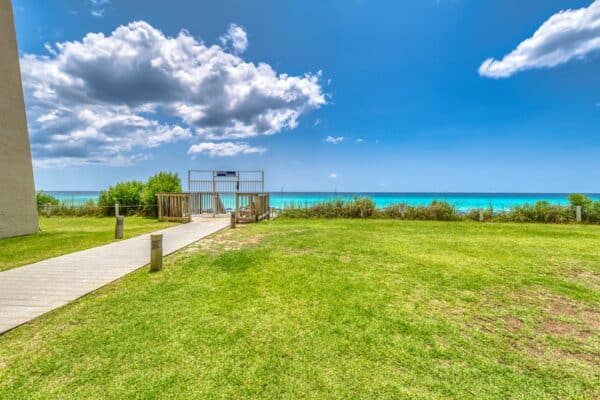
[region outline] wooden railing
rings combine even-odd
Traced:
[[[191,221],[191,193],[157,193],[158,213],[159,220],[164,221],[189,222]]]
[[[256,222],[270,217],[270,200],[269,193],[236,193],[236,214],[238,222]]]

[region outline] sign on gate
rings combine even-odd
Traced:
[[[216,176],[219,177],[237,177],[237,172],[235,171],[216,171]]]

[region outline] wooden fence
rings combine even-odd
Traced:
[[[236,193],[236,199],[237,221],[240,222],[256,222],[270,217],[270,198],[269,193]]]
[[[189,222],[191,221],[191,193],[157,193],[158,207],[158,214],[159,220],[164,221]]]

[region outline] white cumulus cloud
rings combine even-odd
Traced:
[[[178,140],[219,141],[251,138],[263,135],[273,135],[297,126],[302,115],[327,103],[319,81],[320,73],[295,76],[276,72],[269,64],[246,62],[238,55],[218,45],[206,45],[184,30],[175,37],[169,37],[142,20],[116,28],[111,34],[89,33],[80,41],[63,42],[48,46],[49,55],[25,54],[21,60],[34,158],[41,163],[59,160],[63,163],[131,163],[147,155],[147,149]]]
[[[574,59],[580,59],[593,52],[600,50],[600,0],[596,0],[586,8],[563,10],[553,15],[541,25],[533,35],[519,44],[517,48],[499,60],[490,57],[482,63],[479,69],[479,75],[494,78],[501,78],[508,77],[518,72],[529,69],[554,67]]]
[[[205,142],[193,145],[192,145],[188,151],[189,154],[200,154],[205,153],[212,157],[229,157],[241,154],[258,154],[263,153],[268,150],[263,147],[255,147],[243,142]]]
[[[332,136],[328,136],[325,138],[325,142],[332,144],[338,144],[344,141],[344,137],[341,136],[337,137]]]
[[[221,36],[220,40],[225,48],[231,48],[237,53],[243,53],[247,49],[248,43],[247,33],[239,26],[235,24],[231,24],[226,34]]]

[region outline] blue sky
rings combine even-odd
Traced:
[[[308,191],[600,192],[600,42],[600,7],[590,1],[513,1],[437,0],[403,1],[215,1],[13,0],[27,101],[37,189],[50,190],[99,190],[119,180],[143,179],[157,171],[170,170],[185,176],[187,169],[265,169],[268,190]],[[212,79],[204,75],[209,64]]]

